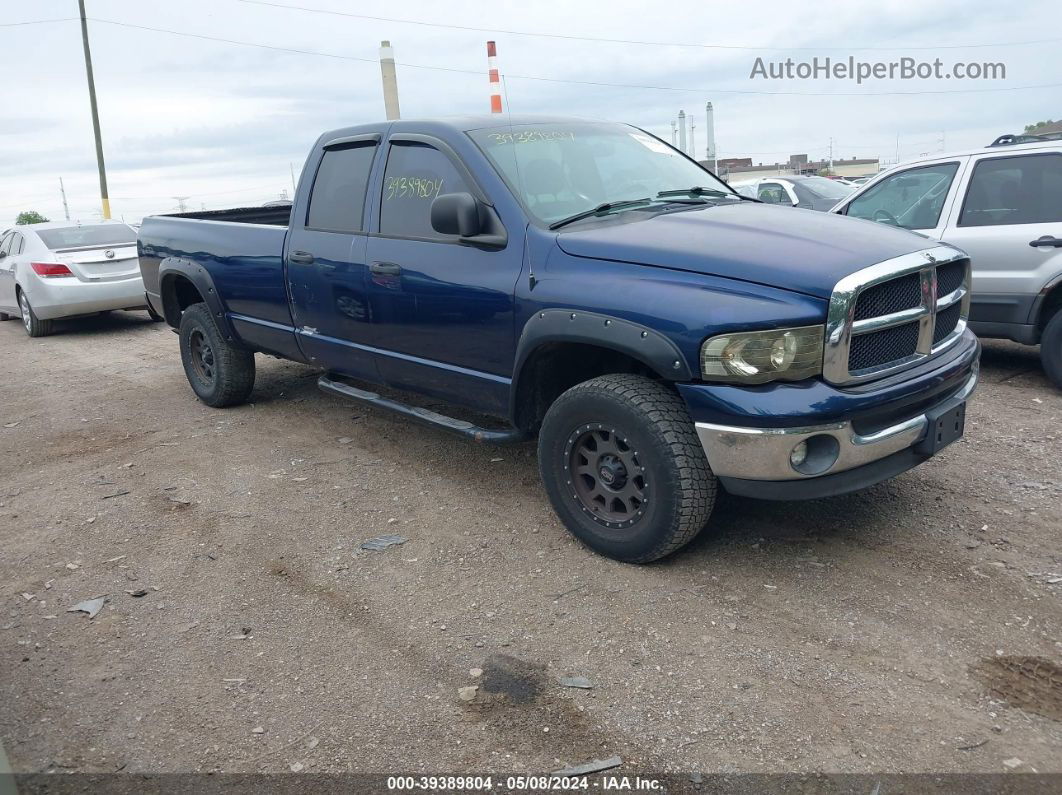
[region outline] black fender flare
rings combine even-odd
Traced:
[[[672,381],[689,381],[693,379],[687,360],[674,341],[658,331],[631,321],[598,313],[567,309],[554,308],[536,311],[526,323],[517,344],[510,400],[511,416],[515,416],[516,402],[521,374],[528,359],[543,343],[566,342],[594,345],[628,355],[644,364],[665,379]]]
[[[167,290],[168,284],[176,277],[183,277],[192,283],[204,300],[210,310],[219,329],[231,343],[239,341],[227,317],[220,296],[208,271],[199,264],[189,259],[177,257],[167,257],[159,263],[159,290],[166,321],[176,329],[179,325],[179,309],[173,299],[173,292]]]

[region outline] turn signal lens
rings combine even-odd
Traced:
[[[778,380],[797,381],[821,373],[823,353],[824,326],[809,326],[797,328],[727,334],[711,338],[703,344],[701,352],[702,377],[709,381],[754,384]]]
[[[31,265],[32,270],[37,274],[44,277],[52,277],[69,276],[73,275],[67,266],[61,263],[47,263],[33,262]]]

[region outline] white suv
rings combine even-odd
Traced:
[[[836,205],[831,212],[903,227],[959,247],[970,254],[973,274],[970,326],[978,335],[1041,345],[1041,358],[1048,377],[1062,388],[1062,140],[1010,145],[997,145],[904,164],[882,173]]]

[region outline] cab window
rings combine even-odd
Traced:
[[[369,177],[376,148],[372,142],[326,149],[315,178],[311,194],[306,223],[307,228],[320,231],[347,233],[363,231],[363,212]]]
[[[958,163],[954,162],[910,169],[889,176],[849,203],[845,214],[854,217],[881,222],[909,229],[930,229],[936,227],[948,192],[958,168]]]
[[[449,157],[430,145],[418,142],[393,142],[390,148],[382,188],[380,223],[380,234],[399,237],[437,239],[450,239],[432,229],[430,218],[431,203],[440,195],[451,193],[471,193],[469,186]]]
[[[1012,224],[1053,223],[1062,221],[1062,154],[1037,154],[1017,157],[982,160],[976,164],[968,188],[958,226],[982,226]]]

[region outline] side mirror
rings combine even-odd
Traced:
[[[438,196],[432,203],[430,210],[430,217],[432,228],[442,234],[459,236],[463,238],[474,237],[484,231],[484,219],[480,202],[469,193],[452,193]]]

